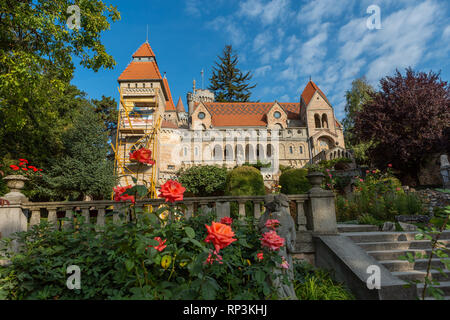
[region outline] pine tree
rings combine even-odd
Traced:
[[[237,67],[239,60],[237,54],[235,54],[231,45],[226,45],[223,51],[223,56],[218,56],[219,60],[213,68],[213,74],[210,80],[211,86],[208,88],[215,93],[215,100],[218,102],[248,102],[251,95],[251,90],[257,86],[249,83],[253,76],[250,72],[244,73],[240,70]]]

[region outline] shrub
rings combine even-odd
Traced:
[[[195,215],[189,221],[180,217],[171,221],[161,220],[158,215],[168,208],[163,208],[153,213],[139,213],[139,220],[120,225],[109,223],[97,233],[96,226],[88,224],[79,227],[76,232],[72,230],[57,231],[45,222],[15,236],[20,246],[17,253],[11,252],[5,256],[12,261],[9,266],[0,267],[0,299],[133,299],[146,300],[237,299],[241,300],[256,299],[277,299],[276,291],[266,280],[273,276],[273,268],[278,268],[282,261],[278,253],[261,247],[261,235],[257,229],[253,220],[232,222],[231,228],[237,240],[219,251],[223,259],[209,264],[207,260],[213,249],[213,244],[204,242],[207,235],[205,224],[209,225],[217,218],[212,214],[199,216]],[[66,285],[67,277],[66,270],[69,265],[78,265],[81,270],[81,289],[69,290]],[[2,239],[5,248],[11,244],[10,240]],[[264,258],[261,262],[256,255],[263,251]],[[164,244],[159,246],[164,239]]]
[[[225,185],[227,173],[227,169],[216,166],[194,166],[186,170],[182,170],[178,173],[179,177],[178,180],[186,189],[187,195],[198,197],[221,196],[225,193]]]
[[[304,169],[292,169],[284,172],[280,177],[279,182],[281,186],[281,193],[288,194],[303,194],[307,192],[311,189],[311,185],[307,178],[308,170]]]
[[[247,166],[243,166],[234,169],[227,174],[226,183],[226,187],[225,194],[232,196],[240,196],[249,195],[247,196],[265,195],[265,191],[264,182],[263,178],[259,170],[255,168]]]
[[[353,295],[341,284],[334,282],[329,273],[323,270],[317,269],[306,263],[296,261],[294,264],[295,271],[294,276],[295,276],[294,287],[299,300],[354,300]]]

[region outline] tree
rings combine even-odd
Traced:
[[[110,27],[110,21],[117,21],[120,17],[116,8],[99,0],[79,1],[81,23],[80,28],[68,29],[67,22],[71,15],[67,10],[74,2],[69,0],[33,1],[1,0],[0,5],[0,144],[2,158],[7,152],[12,159],[24,154],[44,159],[54,146],[59,146],[58,139],[51,134],[65,126],[60,114],[66,114],[68,110],[61,110],[59,105],[55,102],[62,99],[68,90],[71,91],[70,83],[74,69],[73,57],[79,58],[82,66],[96,71],[103,67],[108,68],[114,67],[115,61],[106,51],[100,40],[101,33]],[[15,138],[19,136],[20,147]],[[36,150],[40,150],[41,156]],[[41,167],[44,163],[38,163]]]
[[[346,104],[345,108],[346,116],[343,120],[344,132],[346,147],[353,150],[355,158],[359,163],[364,163],[368,161],[367,150],[373,145],[372,141],[364,143],[359,140],[353,131],[355,118],[356,113],[362,110],[367,103],[371,101],[371,95],[375,92],[374,88],[370,85],[364,77],[353,81],[351,90],[346,92]]]
[[[111,97],[102,96],[102,99],[100,100],[93,99],[92,102],[95,107],[95,111],[101,118],[105,125],[105,129],[108,135],[109,140],[114,144],[115,142],[117,129],[118,113],[117,103],[115,99]]]
[[[211,86],[208,89],[214,92],[216,101],[221,102],[248,102],[251,95],[251,90],[257,86],[249,83],[253,76],[251,75],[250,71],[244,74],[242,71],[237,68],[238,62],[239,62],[237,54],[235,54],[231,45],[226,45],[223,51],[223,56],[219,56],[219,61],[215,63],[216,67],[213,67],[213,73],[210,79]]]
[[[63,141],[65,148],[65,155],[61,158],[54,161],[48,175],[44,176],[44,180],[47,185],[46,190],[53,198],[62,198],[66,200],[82,200],[87,196],[96,199],[102,199],[108,197],[111,193],[113,188],[116,184],[116,180],[112,161],[107,159],[109,148],[107,134],[104,129],[104,125],[102,120],[93,107],[86,102],[79,114],[75,119],[74,126],[65,132],[63,136]]]
[[[448,151],[448,142],[450,138],[447,131],[450,121],[450,87],[448,82],[440,80],[440,73],[432,73],[416,72],[408,68],[404,76],[397,70],[394,76],[380,79],[381,91],[371,95],[372,100],[366,104],[364,108],[355,114],[355,134],[358,139],[365,142],[373,140],[378,142],[368,150],[372,161],[381,168],[390,163],[400,172],[403,179],[407,177],[418,182],[417,174],[421,163],[430,153]]]

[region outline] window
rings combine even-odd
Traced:
[[[201,112],[198,114],[198,118],[201,120],[205,119],[206,116],[205,113]]]
[[[146,86],[145,82],[144,84],[143,82],[143,88],[147,87]]]
[[[129,84],[128,82],[128,88],[132,87],[131,86],[130,82]]]
[[[319,115],[317,113],[315,116],[315,127],[317,128],[321,128],[321,120]]]
[[[300,154],[303,154],[303,148],[301,145],[299,149],[300,150]]]
[[[277,111],[274,113],[275,120],[276,119],[280,119],[281,117],[281,113]]]
[[[168,165],[168,169],[170,170],[174,170],[175,168],[176,167],[172,165]]]
[[[289,149],[291,154],[293,154],[293,148],[291,145]]]

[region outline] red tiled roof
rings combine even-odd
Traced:
[[[176,107],[177,112],[186,112],[186,111],[183,104],[181,97],[180,96],[177,104]]]
[[[266,103],[211,103],[203,103],[208,110],[212,117],[212,125],[216,127],[237,126],[246,126],[250,127],[267,126],[267,114],[274,105],[274,102]],[[281,103],[280,104],[287,114],[289,119],[299,119],[300,115],[300,103]]]
[[[169,85],[166,77],[165,79],[164,77],[163,81],[165,89],[167,93],[168,98],[166,100],[166,111],[176,111],[175,106],[173,102],[173,101]]]
[[[325,95],[317,85],[311,80],[310,80],[304,90],[301,96],[307,106],[310,102],[313,96],[316,92],[316,91],[320,91],[319,92],[325,100],[329,103],[329,102]]]
[[[143,43],[140,48],[134,53],[132,57],[134,58],[139,57],[155,57],[155,55],[152,50],[148,42]]]
[[[164,120],[163,120],[161,124],[162,129],[163,128],[167,128],[176,129],[179,127],[174,123],[170,121]]]
[[[119,78],[118,81],[129,80],[147,80],[162,79],[157,63],[155,61],[141,62],[136,62],[132,61],[123,72]]]

